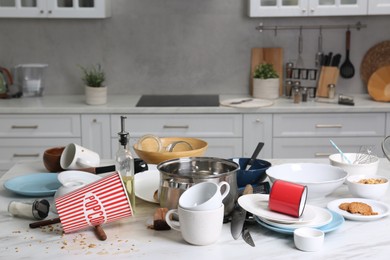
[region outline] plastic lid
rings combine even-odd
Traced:
[[[49,212],[50,204],[46,199],[43,199],[39,200],[35,200],[32,207],[32,212],[35,219],[41,220],[47,217]]]

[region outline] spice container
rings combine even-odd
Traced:
[[[284,83],[286,84],[285,89],[286,87],[286,94],[285,92],[286,97],[291,97],[291,94],[293,82],[290,80],[288,80]]]
[[[294,86],[293,91],[293,102],[296,103],[300,103],[301,101],[301,95],[300,88],[296,86]]]
[[[8,206],[8,211],[12,216],[25,218],[29,218],[39,220],[45,219],[48,216],[49,210],[50,205],[48,201],[44,199],[36,199],[38,200],[24,202],[16,201],[11,201]]]
[[[329,84],[328,87],[328,98],[332,99],[335,98],[335,84]]]
[[[304,87],[302,90],[302,102],[307,102],[308,95],[308,91],[307,87]]]
[[[293,66],[295,65],[291,62],[287,62],[286,65],[286,78],[292,78]]]

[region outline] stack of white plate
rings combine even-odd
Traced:
[[[269,195],[261,194],[250,194],[239,197],[238,201],[239,205],[247,211],[253,214],[257,222],[261,225],[269,229],[280,233],[289,234],[293,234],[295,229],[303,227],[310,227],[317,228],[325,232],[330,232],[340,227],[344,222],[344,218],[339,213],[333,212],[323,208],[306,204],[304,211],[301,217],[297,218],[276,212],[269,210],[268,205]]]

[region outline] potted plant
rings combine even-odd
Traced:
[[[80,66],[82,70],[83,74],[82,79],[85,85],[86,103],[90,105],[99,105],[107,103],[107,87],[104,83],[105,79],[105,73],[100,64],[95,65],[97,66],[92,66],[89,68],[87,68]]]
[[[257,98],[272,99],[277,99],[279,96],[279,76],[275,69],[274,69],[272,64],[264,63],[257,66],[254,71],[253,78],[253,97]]]

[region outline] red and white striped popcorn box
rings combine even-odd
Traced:
[[[87,185],[83,187],[58,198],[55,201],[56,206],[63,229],[65,233],[75,232],[86,228],[90,226],[94,226],[115,221],[123,218],[132,216],[133,212],[129,198],[119,173],[115,172],[115,173]]]

